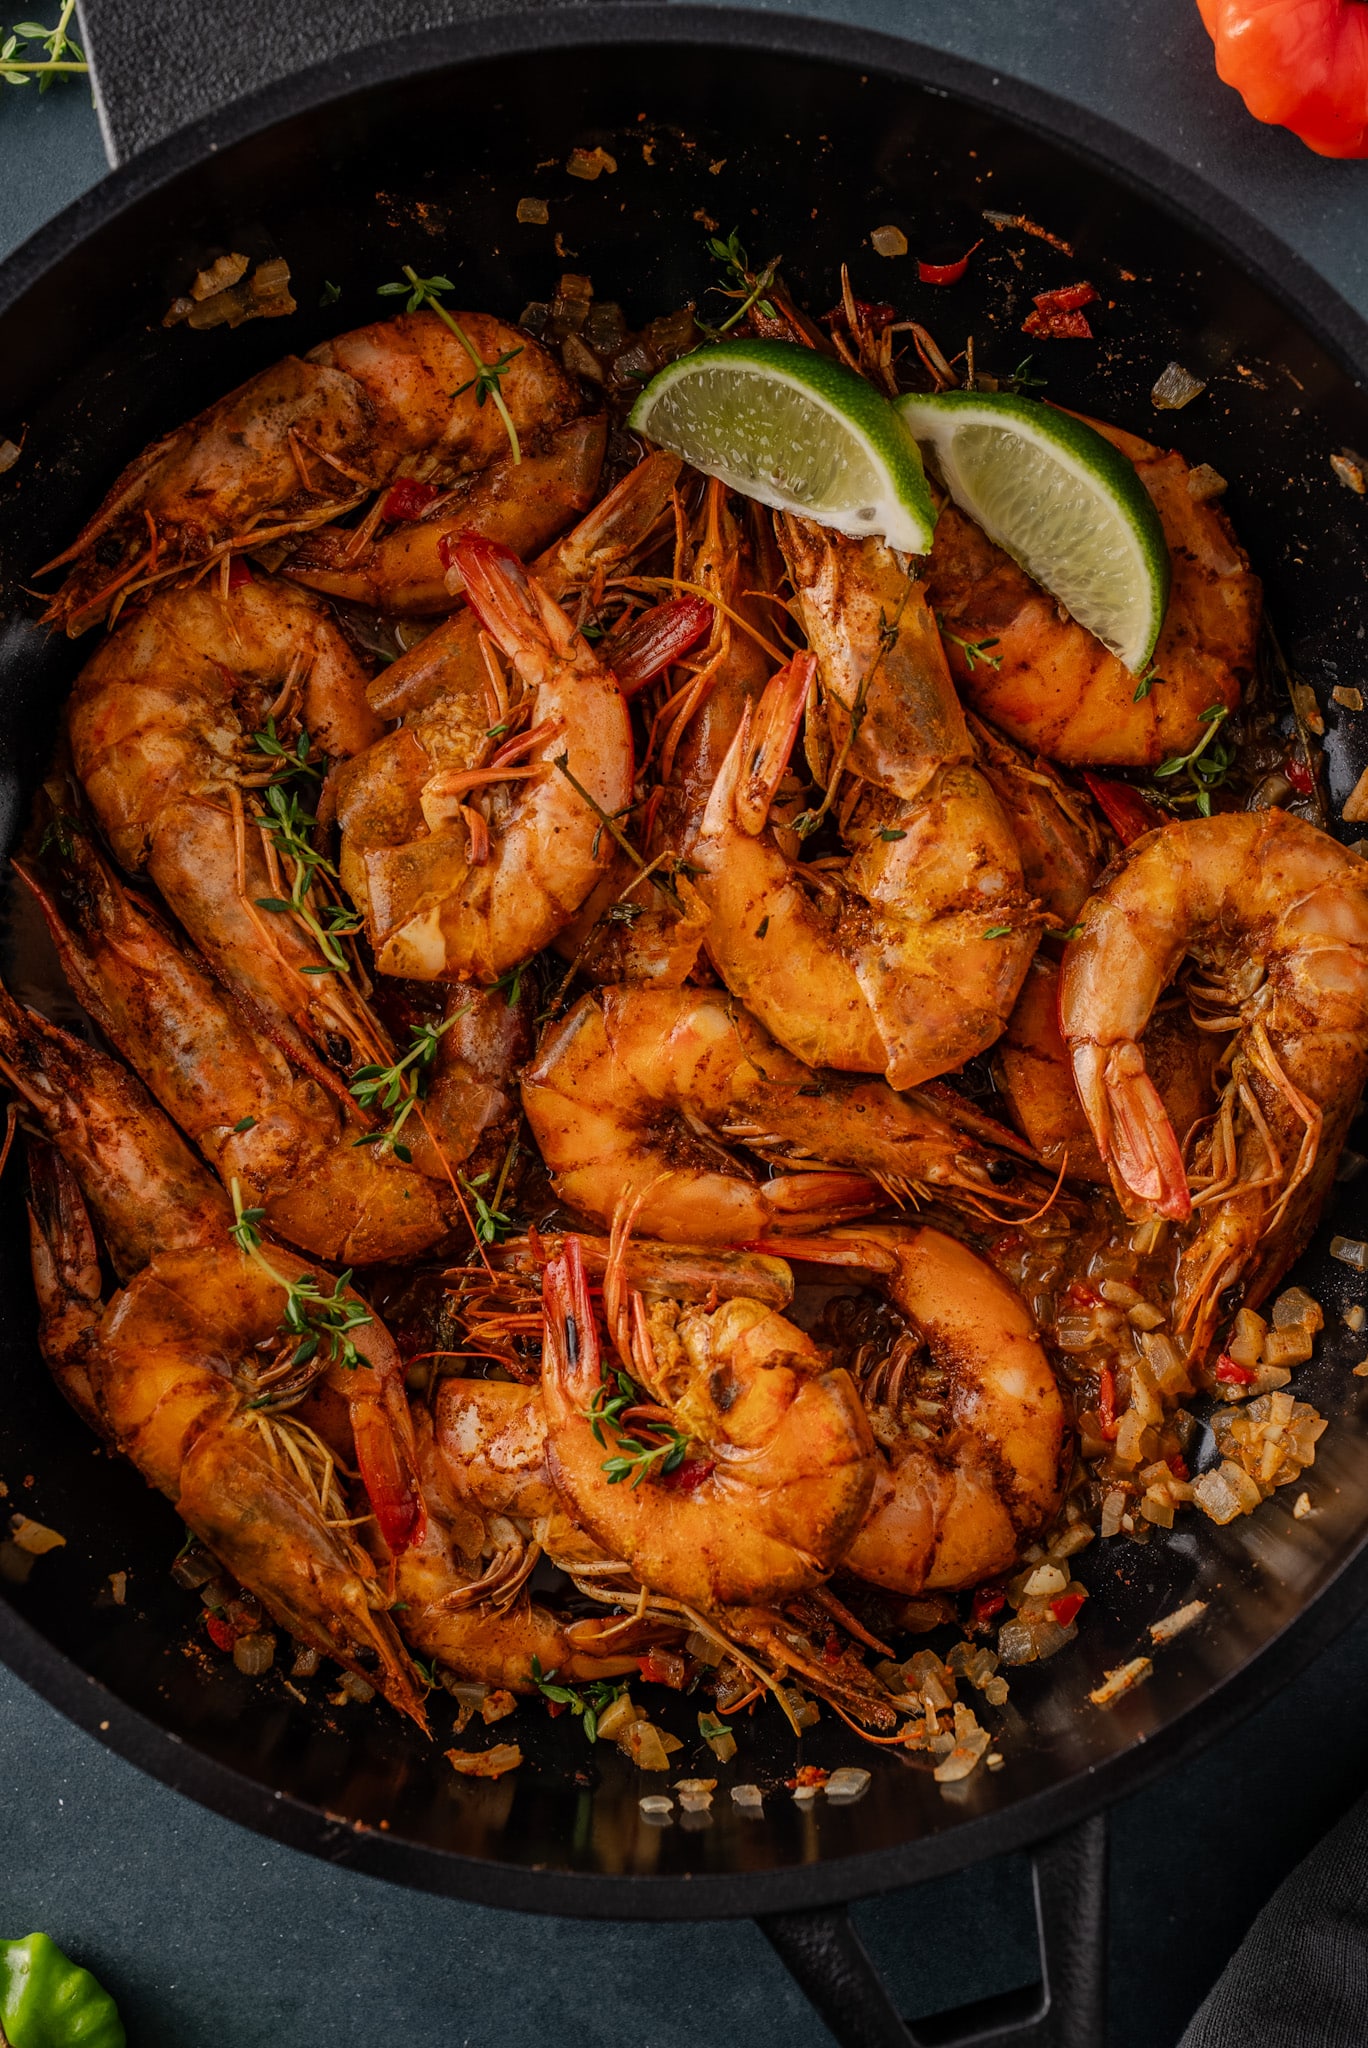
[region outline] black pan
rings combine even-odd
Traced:
[[[915,46],[784,17],[630,5],[504,16],[370,49],[276,86],[149,149],[61,217],[0,272],[1,432],[24,440],[22,461],[0,482],[5,830],[12,844],[53,741],[61,701],[83,651],[45,635],[21,586],[67,540],[124,461],[149,440],[279,355],[381,312],[375,289],[407,263],[456,278],[461,303],[513,315],[572,266],[639,320],[698,296],[712,280],[703,235],[737,226],[758,258],[782,251],[790,285],[817,312],[832,304],[846,257],[857,289],[928,321],[950,353],[973,331],[980,363],[1006,372],[1033,346],[1019,332],[1031,291],[1088,277],[1102,293],[1097,342],[1033,345],[1051,397],[1181,444],[1232,480],[1228,501],[1293,664],[1326,703],[1329,795],[1341,802],[1368,756],[1353,717],[1327,702],[1333,684],[1362,680],[1363,503],[1334,481],[1329,452],[1368,444],[1368,332],[1329,290],[1235,210],[1159,159],[1077,110]],[[400,1882],[507,1906],[599,1917],[759,1915],[844,2040],[904,2039],[836,1917],[814,1910],[1061,1835],[1246,1712],[1359,1611],[1368,1592],[1368,1485],[1352,1339],[1334,1329],[1355,1277],[1325,1256],[1329,1233],[1363,1217],[1352,1184],[1342,1186],[1299,1276],[1326,1302],[1332,1333],[1296,1388],[1332,1419],[1311,1481],[1316,1514],[1297,1523],[1284,1496],[1223,1532],[1189,1520],[1143,1549],[1095,1545],[1080,1572],[1095,1591],[1078,1645],[1051,1663],[1016,1673],[1000,1741],[1007,1767],[943,1792],[911,1758],[863,1748],[828,1715],[802,1745],[805,1761],[867,1763],[876,1781],[859,1805],[799,1808],[779,1789],[755,1822],[719,1797],[709,1826],[650,1829],[637,1811],[643,1782],[621,1757],[532,1711],[519,1717],[530,1766],[494,1785],[455,1781],[440,1753],[379,1709],[324,1712],[186,1656],[193,1602],[167,1578],[179,1525],[127,1465],[99,1454],[51,1389],[35,1347],[19,1173],[0,1182],[0,1472],[16,1502],[69,1539],[0,1601],[0,1656],[65,1712],[165,1782],[291,1845]],[[200,334],[160,328],[161,312],[217,249],[288,257],[301,310],[292,319]],[[1097,1953],[1078,1937],[1049,1959],[1037,2038],[1097,2040]],[[1108,1713],[1086,1704],[1103,1671],[1143,1648],[1148,1622],[1198,1595],[1210,1601],[1209,1619],[1157,1659],[1153,1681]],[[1100,1909],[1100,1836],[1089,1826],[1039,1864],[1044,1919]],[[942,292],[869,250],[870,229],[891,221],[938,258],[988,235],[964,285]],[[1208,380],[1207,394],[1176,422],[1150,408],[1149,386],[1172,357]],[[748,1738],[743,1774],[775,1784],[797,1756],[772,1716]],[[90,6],[97,60],[106,30],[110,81],[138,75],[118,11]],[[573,143],[606,146],[618,173],[578,185],[559,169]],[[981,220],[985,206],[1042,223],[1075,251]],[[551,228],[518,226],[518,198],[549,198]],[[686,1767],[701,1768],[691,1708],[680,1708]],[[114,1569],[130,1572],[128,1605],[101,1596]],[[325,279],[343,296],[320,309]]]

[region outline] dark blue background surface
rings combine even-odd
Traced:
[[[829,2040],[758,1932],[746,1925],[651,1927],[529,1919],[427,1898],[329,1868],[253,1837],[141,1777],[0,1672],[0,1936],[42,1926],[101,1973],[123,2002],[134,2048],[342,2048],[380,2041],[398,2048],[588,2048],[630,2041],[640,2048],[818,2048]],[[1315,1838],[1368,1784],[1361,1706],[1368,1693],[1368,1621],[1361,1623],[1278,1700],[1206,1756],[1115,1811],[1109,2048],[1169,2048],[1268,1893]],[[1142,134],[1249,207],[1368,313],[1368,165],[1324,164],[1284,134],[1258,129],[1217,81],[1191,0],[943,0],[811,0],[803,10],[904,33],[1038,82]],[[918,2016],[1027,1982],[1036,1972],[1025,1864],[1008,1858],[945,1884],[889,1895],[857,1916],[906,2013]],[[102,175],[104,161],[88,95],[78,83],[46,95],[0,89],[0,251],[11,248]]]

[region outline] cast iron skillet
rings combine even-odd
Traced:
[[[1183,174],[1181,205],[1154,196],[1168,174],[1139,144],[1045,97],[909,45],[796,20],[633,5],[517,15],[391,44],[277,86],[151,149],[69,211],[0,273],[5,434],[25,433],[23,459],[0,484],[5,834],[12,844],[53,741],[60,702],[83,652],[41,632],[20,586],[73,532],[122,463],[147,441],[279,355],[382,312],[374,291],[406,263],[456,279],[460,304],[513,314],[574,267],[639,320],[698,296],[712,280],[704,234],[737,226],[757,258],[782,250],[791,287],[818,312],[834,300],[844,257],[863,296],[891,296],[954,352],[972,330],[980,364],[1005,373],[1030,349],[1052,396],[1180,444],[1230,478],[1229,509],[1258,567],[1292,664],[1326,702],[1329,796],[1342,801],[1368,753],[1329,687],[1361,680],[1362,506],[1330,474],[1330,450],[1368,444],[1368,409],[1354,376],[1368,365],[1368,337],[1353,315],[1276,244]],[[841,1919],[812,1910],[1062,1834],[1271,1692],[1359,1609],[1368,1590],[1368,1488],[1351,1339],[1333,1333],[1296,1388],[1332,1419],[1310,1482],[1316,1514],[1296,1523],[1284,1498],[1224,1531],[1188,1521],[1144,1549],[1095,1546],[1081,1565],[1095,1592],[1078,1645],[1052,1663],[1016,1673],[1000,1739],[1007,1767],[945,1792],[908,1758],[863,1748],[828,1715],[803,1746],[807,1761],[867,1763],[876,1783],[859,1805],[799,1808],[778,1788],[759,1822],[735,1814],[723,1785],[710,1826],[651,1829],[638,1816],[639,1776],[565,1720],[519,1717],[529,1767],[492,1785],[456,1780],[434,1747],[380,1710],[329,1710],[185,1654],[197,1617],[167,1574],[179,1525],[126,1465],[99,1454],[51,1389],[36,1351],[19,1171],[0,1183],[0,1472],[16,1502],[69,1539],[0,1603],[0,1656],[63,1710],[161,1779],[277,1839],[395,1880],[508,1906],[606,1917],[758,1915],[844,2040],[906,2039]],[[1100,2039],[1098,1950],[1080,1936],[1101,1909],[1101,1836],[1078,1830],[1037,1867],[1043,1926],[1063,1912],[1071,1944],[1048,1958],[1030,2039]],[[288,257],[301,310],[291,320],[204,334],[160,328],[160,314],[207,256],[225,248]],[[1146,1624],[1195,1595],[1210,1601],[1209,1619],[1158,1657],[1152,1681],[1108,1714],[1085,1703],[1104,1670],[1144,1648]],[[1019,333],[1032,291],[1081,277],[1101,290],[1097,343],[1029,343]],[[966,284],[940,292],[869,252],[869,230],[890,221],[942,259],[987,232]],[[1336,1321],[1354,1277],[1324,1256],[1331,1229],[1356,1234],[1356,1193],[1343,1185],[1300,1273]],[[797,1759],[771,1716],[754,1727],[736,1774],[776,1785]],[[1146,396],[1170,357],[1208,379],[1208,393],[1174,424]],[[618,173],[578,185],[560,170],[572,143],[606,146]],[[985,206],[1043,223],[1075,252],[982,221]],[[550,228],[519,227],[514,207],[527,194],[551,201]],[[682,1704],[683,1768],[709,1765]],[[31,966],[31,935],[13,927],[9,967]],[[128,1605],[109,1603],[107,1573],[129,1571]]]

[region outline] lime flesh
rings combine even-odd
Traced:
[[[744,495],[854,536],[878,535],[905,553],[924,553],[930,546],[934,517],[917,444],[893,406],[856,373],[818,352],[787,342],[745,339],[700,349],[661,370],[643,391],[630,416],[631,427]]]
[[[1160,518],[1132,464],[1093,427],[1038,402],[1005,393],[949,392],[901,399],[897,408],[925,451],[929,450],[954,502],[1134,673],[1142,674],[1154,653],[1169,595],[1170,561]]]

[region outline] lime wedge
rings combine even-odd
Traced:
[[[917,445],[893,406],[855,372],[818,352],[786,341],[744,339],[699,349],[662,369],[645,388],[629,416],[632,428],[742,494],[853,536],[881,535],[896,549],[921,555],[930,547],[934,515]]]
[[[1161,630],[1170,587],[1170,559],[1160,519],[1132,464],[1097,431],[1064,412],[1013,394],[954,391],[901,398],[897,408],[925,450],[929,450],[954,502],[1136,675],[1146,669]]]

